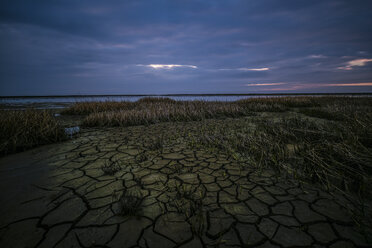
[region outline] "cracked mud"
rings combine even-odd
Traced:
[[[370,246],[364,232],[354,223],[349,207],[353,205],[343,196],[309,185],[301,185],[297,182],[277,175],[271,170],[258,170],[247,164],[242,164],[223,154],[212,153],[202,149],[192,149],[181,139],[173,138],[174,134],[192,124],[178,123],[165,123],[156,125],[109,129],[88,129],[75,139],[34,151],[33,156],[39,159],[31,165],[18,170],[25,174],[42,166],[47,167],[46,171],[30,174],[30,180],[20,180],[8,185],[9,190],[2,191],[0,242],[0,247],[299,247],[366,247]],[[160,145],[155,142],[160,133],[171,141]],[[2,166],[14,167],[11,157],[2,160]],[[1,178],[10,171],[1,170]],[[33,185],[24,190],[22,185]]]

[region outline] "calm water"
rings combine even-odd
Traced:
[[[31,105],[37,108],[63,108],[71,104],[76,102],[99,101],[137,101],[145,96],[95,96],[93,97],[43,97],[21,98],[20,97],[14,98],[0,98],[0,103],[9,106],[13,106],[18,107],[24,106]],[[213,101],[234,101],[242,99],[252,98],[273,97],[296,96],[300,96],[298,95],[243,95],[223,96],[219,95],[199,96],[155,96],[158,97],[167,97],[175,100],[186,101],[194,100]],[[372,95],[362,95],[371,97]],[[314,96],[320,96],[318,95],[311,95]],[[347,97],[347,94],[343,95]]]

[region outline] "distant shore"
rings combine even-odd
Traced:
[[[84,97],[88,97],[86,98],[93,97],[148,97],[171,96],[292,96],[290,95],[297,96],[308,96],[325,95],[327,96],[332,95],[336,95],[340,96],[345,95],[372,95],[372,91],[368,93],[250,93],[244,94],[232,93],[220,94],[221,93],[214,94],[183,94],[90,94],[78,95],[80,94],[74,95],[30,95],[8,96],[0,96],[0,100],[2,98],[6,99],[7,98],[65,98]]]

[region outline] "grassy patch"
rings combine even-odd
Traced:
[[[116,214],[123,216],[136,216],[140,215],[142,210],[141,205],[143,201],[144,197],[139,189],[135,188],[130,190],[125,190],[121,195],[118,200],[118,213]]]
[[[316,107],[320,106],[319,99],[321,98],[315,97],[265,97],[263,98],[250,98],[236,101],[238,103],[247,107],[253,110],[259,111],[259,112],[263,111],[272,112],[282,112],[288,110],[288,108],[309,107]]]
[[[295,110],[308,116],[321,118],[331,120],[338,120],[345,119],[346,108],[351,106],[350,113],[355,110],[356,105],[360,110],[368,108],[372,103],[371,98],[361,97],[280,97],[252,98],[240,100],[233,102],[228,102],[186,101],[176,101],[170,98],[154,97],[146,97],[134,102],[82,102],[76,103],[69,108],[63,111],[62,114],[81,115],[87,115],[82,124],[89,127],[96,126],[122,126],[145,125],[161,122],[178,121],[197,121],[206,119],[251,116],[258,112],[285,112],[291,110]]]
[[[103,174],[111,176],[115,175],[115,173],[121,170],[121,165],[120,167],[119,161],[116,161],[112,162],[108,160],[107,160],[104,165],[101,166],[101,170],[105,173]]]
[[[154,102],[137,104],[135,108],[128,110],[124,110],[92,113],[84,119],[83,124],[85,126],[121,126],[144,125],[162,122],[177,121],[197,121],[205,119],[227,117],[234,117],[245,116],[251,114],[248,110],[234,103],[214,102],[195,101],[183,102]]]
[[[0,111],[0,155],[3,155],[25,150],[36,146],[60,141],[65,139],[66,137],[64,130],[56,121],[53,117],[52,114],[47,111],[28,110],[24,111]]]
[[[110,111],[123,110],[131,109],[133,107],[133,103],[124,101],[122,102],[108,101],[104,101],[106,102],[77,102],[68,108],[67,108],[61,112],[61,114],[68,115],[85,115],[98,112]]]
[[[335,121],[344,119],[343,118],[343,116],[336,112],[331,112],[326,109],[322,108],[307,108],[303,109],[300,109],[299,112],[305,115],[312,117],[320,118],[330,120],[335,120]]]
[[[176,100],[170,99],[172,98],[162,97],[145,97],[140,99],[136,102],[139,103],[176,103]]]
[[[279,172],[289,174],[301,181],[321,183],[325,188],[336,188],[344,192],[355,192],[361,195],[370,194],[370,187],[372,171],[372,147],[371,143],[372,137],[371,119],[364,114],[364,118],[348,118],[341,122],[327,121],[321,121],[298,116],[276,119],[267,119],[257,118],[249,120],[242,120],[226,121],[222,124],[210,122],[200,127],[187,137],[190,146],[196,148],[210,149],[226,153],[232,158],[241,162],[243,166],[254,166],[258,169],[271,168]]]

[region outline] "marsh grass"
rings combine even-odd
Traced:
[[[171,200],[169,204],[170,206],[175,208],[176,211],[184,216],[186,220],[190,223],[192,232],[197,235],[201,235],[206,227],[206,220],[205,215],[206,211],[204,207],[203,200],[205,196],[204,191],[192,185],[186,184],[182,184],[178,182],[173,185],[166,185],[165,188],[169,195]]]
[[[133,189],[128,189],[124,190],[120,197],[117,199],[115,193],[114,196],[114,200],[118,200],[118,205],[117,214],[123,216],[138,216],[140,215],[142,210],[141,205],[144,199],[144,197],[142,193],[139,189],[135,188]]]
[[[61,141],[67,138],[63,129],[56,121],[51,113],[47,111],[34,110],[19,111],[0,111],[0,155],[3,155],[29,149],[36,146]]]
[[[85,115],[98,112],[111,111],[121,110],[125,110],[133,108],[134,104],[131,102],[121,101],[123,102],[108,101],[104,101],[106,102],[77,102],[68,108],[64,109],[61,113],[61,114],[68,115]]]
[[[104,165],[101,166],[101,170],[105,173],[103,174],[111,176],[115,175],[115,173],[121,170],[121,165],[120,167],[119,161],[114,161],[114,162],[107,160]]]
[[[336,112],[336,113],[328,111],[327,109],[321,108],[307,108],[303,109],[300,109],[299,112],[303,114],[308,116],[313,117],[330,120],[334,120],[336,121],[343,120],[343,116]]]
[[[141,163],[147,161],[149,159],[147,155],[145,153],[141,153],[135,156],[135,162],[137,163]]]
[[[252,111],[259,112],[282,112],[286,111],[290,108],[301,107],[305,107],[318,106],[315,100],[310,97],[270,97],[266,98],[252,98],[244,99],[236,101],[236,103]]]
[[[301,181],[321,183],[326,188],[335,188],[345,192],[354,192],[362,196],[370,195],[370,187],[372,172],[372,148],[371,144],[372,132],[371,126],[372,120],[367,118],[364,113],[364,119],[355,116],[341,122],[316,120],[300,116],[288,118],[241,120],[221,125],[212,123],[199,129],[200,131],[189,137],[189,145],[193,147],[216,149],[229,154],[232,158],[258,168],[271,168],[281,173],[287,173]]]
[[[238,105],[233,103],[214,102],[194,101],[188,102],[177,102],[171,103],[165,102],[146,102],[137,104],[135,108],[128,110],[124,110],[92,113],[85,118],[83,122],[83,126],[122,126],[147,125],[161,122],[182,121],[198,121],[206,119],[247,116],[250,112]]]
[[[369,184],[372,173],[372,109],[372,99],[363,97],[276,97],[274,98],[254,98],[241,100],[234,102],[175,101],[167,98],[144,98],[132,104],[131,108],[114,111],[96,112],[89,114],[82,123],[86,126],[117,126],[148,125],[153,123],[179,121],[185,122],[192,121],[216,120],[208,125],[201,124],[198,129],[185,136],[190,146],[196,148],[205,148],[228,153],[233,159],[262,168],[272,168],[280,173],[284,172],[300,180],[320,183],[327,188],[336,188],[342,191],[352,191],[362,195],[368,194]],[[270,117],[266,118],[258,116],[257,112],[284,112],[288,111],[292,112],[279,118]],[[161,147],[160,142],[155,142],[148,147],[155,149]],[[229,117],[238,118],[229,121]],[[227,121],[217,122],[218,119]]]
[[[177,101],[170,98],[164,97],[145,97],[140,99],[136,102],[139,103],[176,103]]]
[[[372,104],[372,100],[367,97],[328,97],[281,97],[251,98],[240,100],[234,102],[202,101],[176,101],[170,98],[158,97],[146,97],[134,102],[114,102],[110,101],[102,102],[78,102],[62,112],[63,114],[78,115],[85,115],[83,125],[88,127],[99,126],[122,126],[147,125],[161,122],[184,121],[198,121],[207,119],[226,118],[233,118],[256,115],[260,112],[276,112],[297,111],[305,115],[330,120],[345,120],[345,108],[349,107],[351,113],[356,110],[356,106],[359,110],[366,109]]]

